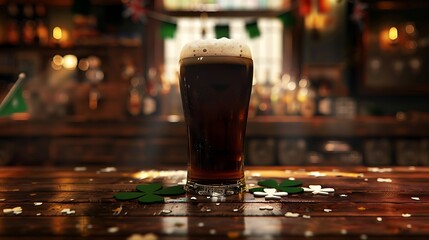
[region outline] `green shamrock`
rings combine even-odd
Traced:
[[[282,192],[286,192],[289,194],[300,193],[304,191],[302,187],[298,187],[302,185],[302,182],[295,180],[285,180],[280,183],[272,179],[268,179],[268,180],[259,181],[257,185],[264,186],[262,187],[253,188],[249,190],[251,193],[258,192],[264,192],[264,188],[274,188]]]
[[[177,185],[163,188],[163,186],[159,183],[150,183],[152,184],[139,185],[135,188],[139,191],[137,192],[120,192],[114,195],[114,198],[118,200],[124,200],[122,201],[129,200],[137,199],[141,203],[164,203],[164,196],[171,195],[180,195],[185,193],[183,186]]]

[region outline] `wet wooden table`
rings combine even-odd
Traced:
[[[1,167],[0,172],[0,227],[0,239],[77,239],[86,237],[92,239],[238,239],[429,239],[429,167],[419,167],[367,168],[363,167],[263,167],[247,168],[246,175],[247,183],[251,188],[256,187],[259,180],[271,179],[282,180],[292,178],[302,181],[305,188],[311,185],[320,185],[327,188],[334,188],[335,192],[327,194],[314,194],[310,192],[289,195],[277,200],[266,200],[247,192],[241,196],[227,197],[214,197],[192,196],[184,194],[165,198],[165,203],[143,204],[136,200],[126,201],[118,201],[112,197],[117,192],[135,191],[136,185],[145,183],[160,182],[165,186],[182,183],[186,173],[182,170],[146,170],[105,168],[101,169],[87,168],[33,168],[23,167],[17,168]]]

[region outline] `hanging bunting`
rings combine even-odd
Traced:
[[[230,38],[230,32],[229,25],[216,25],[215,28],[215,34],[217,39],[224,37],[226,38]]]
[[[260,30],[258,26],[257,21],[251,21],[253,22],[246,23],[245,27],[248,34],[251,39],[259,37],[261,34]]]
[[[295,21],[295,19],[292,12],[291,11],[287,11],[289,12],[286,12],[276,17],[280,20],[281,20],[284,26],[285,27],[289,27],[294,25]]]
[[[305,16],[311,13],[312,9],[312,0],[300,0],[299,3],[299,12],[301,16]]]
[[[164,39],[174,38],[177,27],[178,26],[174,23],[168,22],[162,22],[161,25],[161,37]]]
[[[318,0],[317,5],[317,9],[318,13],[326,13],[330,12],[331,8],[331,6],[329,2],[329,0]]]
[[[123,16],[126,18],[131,17],[132,21],[136,22],[139,21],[145,22],[146,20],[146,15],[145,17],[146,10],[144,7],[144,0],[124,0],[123,2],[125,9],[123,13]]]

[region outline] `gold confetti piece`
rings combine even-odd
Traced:
[[[361,206],[361,207],[356,208],[361,211],[365,211],[366,209],[366,208]]]
[[[314,233],[312,231],[308,230],[306,230],[304,234],[305,237],[310,237],[314,236]]]
[[[123,210],[122,205],[121,206],[117,208],[112,210],[113,211],[113,215],[116,216],[120,214],[122,210]]]
[[[349,232],[345,229],[341,229],[340,233],[343,235],[345,235]]]
[[[112,227],[108,228],[107,232],[110,233],[115,233],[119,231],[119,228],[117,227]]]
[[[408,213],[404,213],[403,212],[402,217],[411,217],[412,215]]]
[[[87,168],[85,167],[76,167],[75,166],[74,171],[80,172],[83,171],[87,171]]]
[[[240,232],[236,231],[231,231],[227,232],[227,237],[230,239],[234,239],[240,237]]]
[[[42,202],[34,202],[34,203],[35,206],[39,206],[43,204]]]
[[[158,240],[158,236],[152,233],[149,233],[144,235],[138,234],[133,234],[126,239],[128,240]]]

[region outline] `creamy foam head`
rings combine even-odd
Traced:
[[[245,43],[235,40],[224,38],[219,39],[201,40],[194,41],[187,44],[183,47],[180,55],[180,59],[192,57],[217,56],[228,56],[243,57],[247,58],[252,59],[251,52],[249,48]]]

